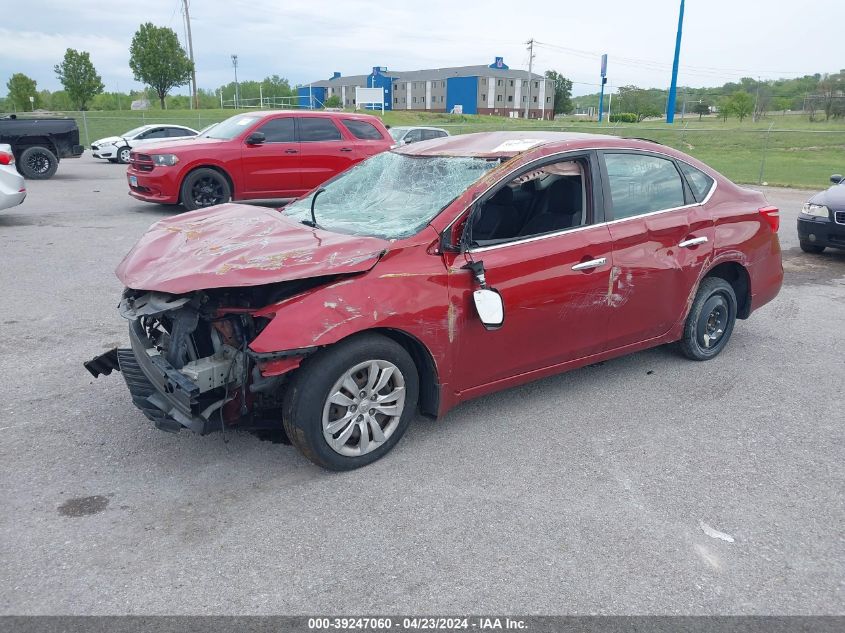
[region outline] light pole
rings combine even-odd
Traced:
[[[231,57],[234,70],[235,88],[234,102],[235,108],[239,108],[239,87],[237,75],[238,59],[238,55],[234,53]]]
[[[684,12],[684,0],[681,0],[677,33],[676,40],[676,45],[673,64],[672,77],[667,107],[666,122],[670,124],[674,123],[674,119],[677,91],[677,78],[678,72],[680,51],[682,38],[682,31]]]

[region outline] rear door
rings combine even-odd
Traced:
[[[263,133],[266,139],[260,144],[249,144],[244,139],[241,151],[244,188],[244,196],[253,198],[270,197],[283,197],[295,194],[302,189],[300,171],[301,164],[300,145],[297,139],[295,121],[293,115],[280,115],[262,123],[247,135],[257,132]]]
[[[355,140],[349,132],[339,126],[332,118],[306,115],[298,115],[296,119],[298,128],[301,151],[301,185],[305,192],[315,188],[330,178],[351,166],[361,158],[356,155]]]
[[[613,242],[613,266],[609,283],[610,301],[613,308],[609,324],[608,347],[614,349],[664,335],[686,313],[688,301],[702,271],[712,255],[714,238],[714,222],[703,206],[697,202],[674,160],[668,156],[644,152],[607,150],[600,153],[605,187],[606,214],[609,220],[608,226]]]
[[[353,144],[356,160],[361,160],[368,157],[386,150],[393,144],[392,138],[387,135],[383,134],[381,130],[370,122],[356,119],[343,119],[341,122],[345,129],[345,131],[355,139]]]

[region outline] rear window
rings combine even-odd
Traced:
[[[702,202],[708,195],[715,181],[711,177],[699,170],[679,160],[678,163],[695,197],[697,202]]]
[[[300,142],[326,141],[341,140],[342,138],[340,131],[331,120],[327,118],[307,117],[299,118],[300,128]]]
[[[343,123],[348,130],[357,138],[363,140],[383,140],[383,137],[379,130],[373,125],[365,121],[351,120],[344,119]]]

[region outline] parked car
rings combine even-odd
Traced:
[[[24,178],[15,168],[15,159],[11,145],[6,144],[0,144],[0,210],[10,208],[21,204],[24,200],[26,196],[26,190]]]
[[[139,200],[168,204],[180,203],[187,209],[192,210],[235,200],[278,198],[296,198],[367,157],[388,149],[393,141],[379,119],[371,115],[301,111],[270,111],[236,115],[218,124],[190,143],[160,143],[133,151],[127,175],[131,195]]]
[[[158,124],[148,124],[133,129],[119,136],[112,136],[97,140],[91,145],[92,153],[95,158],[107,159],[109,162],[125,164],[129,163],[131,149],[137,146],[153,142],[157,142],[167,139],[182,139],[198,136],[198,131],[182,125]]]
[[[829,179],[834,184],[830,188],[811,197],[809,201],[804,204],[797,222],[800,248],[806,253],[822,253],[826,247],[845,249],[845,178],[839,174],[834,174]]]
[[[441,416],[462,401],[553,374],[673,341],[693,360],[712,360],[726,347],[737,318],[744,319],[778,295],[783,275],[778,237],[778,211],[758,192],[740,187],[692,157],[652,142],[597,135],[523,131],[473,134],[415,143],[369,158],[279,211],[233,203],[159,221],[131,250],[115,272],[126,288],[119,311],[129,322],[130,349],[116,349],[85,364],[94,375],[121,369],[135,404],[162,430],[177,431],[184,426],[202,434],[225,428],[283,428],[288,439],[313,462],[337,471],[359,467],[384,456],[399,440],[418,409],[427,416]]]
[[[19,118],[13,114],[0,118],[0,143],[11,145],[14,154],[18,171],[28,179],[48,179],[56,173],[60,159],[79,157],[85,149],[79,143],[79,131],[75,119],[52,117],[33,117]]]
[[[391,136],[397,145],[402,145],[427,140],[449,136],[449,132],[441,128],[420,126],[413,127],[407,126],[401,126],[399,127],[391,127],[389,131]]]

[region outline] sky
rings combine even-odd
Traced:
[[[667,87],[670,81],[679,7],[679,0],[605,0],[601,2],[549,2],[422,0],[191,0],[190,8],[198,87],[212,89],[234,80],[230,54],[239,55],[238,79],[255,81],[274,74],[288,78],[292,85],[329,78],[334,70],[346,74],[368,74],[375,65],[403,71],[490,63],[500,55],[511,68],[528,68],[527,40],[535,39],[535,73],[553,69],[574,80],[574,95],[597,92],[601,53],[609,54],[608,78],[609,86]],[[845,49],[841,45],[842,0],[816,0],[810,3],[776,3],[746,0],[686,0],[679,85],[715,86],[747,76],[769,79],[840,70],[845,64]],[[128,50],[134,32],[143,21],[173,28],[185,43],[181,0],[0,0],[0,95],[6,94],[6,82],[13,73],[22,72],[37,80],[38,89],[61,90],[53,69],[68,48],[88,51],[108,91],[140,89],[128,66]]]

